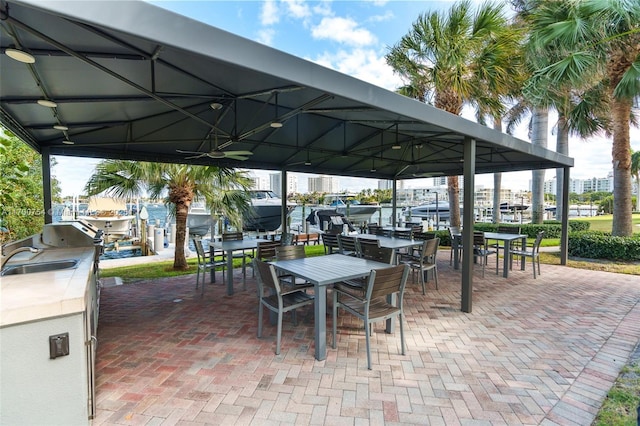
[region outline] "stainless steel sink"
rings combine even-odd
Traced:
[[[13,275],[26,274],[59,270],[76,268],[78,264],[78,259],[69,259],[67,260],[54,261],[10,266],[4,268],[1,272],[0,276]]]

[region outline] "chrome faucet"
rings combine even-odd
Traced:
[[[2,270],[7,262],[15,255],[19,253],[29,251],[29,252],[38,254],[42,252],[44,250],[42,249],[31,247],[20,247],[14,250],[13,250],[6,255],[6,256],[1,258],[0,265],[0,270]]]

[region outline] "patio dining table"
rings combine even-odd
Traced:
[[[388,264],[340,254],[331,254],[329,255],[319,256],[296,259],[276,261],[271,262],[279,271],[299,277],[313,284],[315,297],[314,302],[314,319],[315,359],[320,360],[326,359],[327,330],[326,330],[327,286],[342,281],[368,276],[372,269],[389,268]]]
[[[396,252],[400,249],[415,247],[419,247],[423,244],[423,240],[401,238],[384,236],[372,234],[359,234],[355,236],[359,239],[363,239],[378,240],[380,243],[380,247],[391,248]]]
[[[234,291],[233,286],[233,252],[243,250],[256,249],[257,247],[258,240],[254,238],[246,238],[248,239],[225,241],[215,241],[210,243],[211,259],[214,255],[214,250],[219,250],[226,251],[226,258],[227,264],[226,268],[227,272],[227,295],[233,295]],[[214,271],[212,271],[212,280],[213,276]]]
[[[484,236],[486,240],[502,241],[503,243],[504,253],[509,254],[511,242],[520,239],[523,248],[526,244],[527,234],[500,233],[496,232],[484,232]],[[452,244],[452,250],[454,250],[454,269],[459,269],[459,253],[458,246],[462,237],[462,233],[455,233],[451,235],[454,237]],[[509,271],[509,256],[505,254],[503,264],[503,277],[508,279]],[[522,271],[525,269],[525,261],[523,257],[520,262]]]

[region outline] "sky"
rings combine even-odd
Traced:
[[[384,60],[389,47],[398,42],[421,13],[447,9],[454,3],[449,1],[395,1],[391,0],[313,1],[294,0],[280,1],[151,1],[155,5],[327,67],[390,90],[395,90],[402,83]],[[585,140],[570,137],[569,154],[575,161],[575,166],[571,171],[571,177],[582,179],[607,176],[611,171],[611,140],[601,135]],[[53,174],[61,182],[62,196],[82,194],[85,184],[99,160],[57,156]],[[531,172],[503,173],[502,184],[504,189],[528,190]],[[357,191],[377,187],[376,181],[352,178],[340,178],[341,190]],[[631,127],[631,146],[634,151],[640,150],[640,129]],[[552,115],[549,120],[548,149],[555,150],[554,119]],[[478,175],[475,184],[493,187],[493,175]],[[423,179],[407,181],[405,187],[430,186],[430,181]],[[515,136],[528,141],[526,125],[516,131]],[[306,191],[306,175],[299,174],[299,191]],[[545,180],[555,177],[555,170],[547,170]],[[269,172],[255,172],[256,175],[268,176]],[[472,114],[464,114],[470,119]]]

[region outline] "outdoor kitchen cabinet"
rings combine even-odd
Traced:
[[[0,425],[88,425],[94,413],[95,399],[94,375],[99,287],[94,249],[90,247],[76,248],[59,248],[47,250],[34,258],[34,262],[55,261],[61,259],[78,259],[77,268],[1,277],[0,285]],[[68,335],[68,352],[65,342]]]

